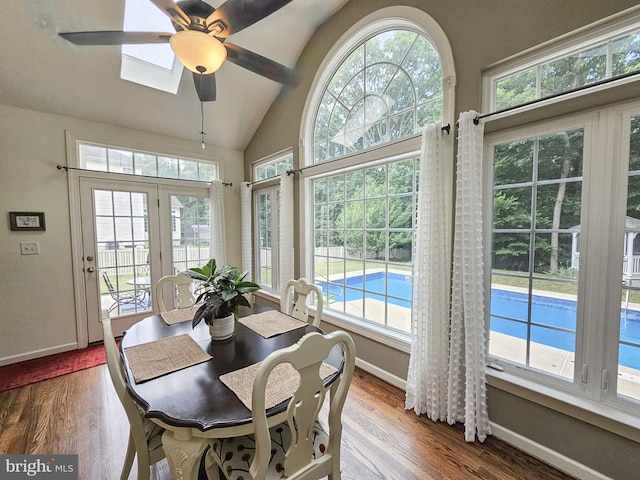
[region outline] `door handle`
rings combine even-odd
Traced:
[[[91,273],[95,272],[96,268],[91,266],[86,268],[86,272]]]

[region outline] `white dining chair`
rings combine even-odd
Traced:
[[[166,457],[162,445],[162,435],[165,430],[145,417],[141,409],[128,392],[124,376],[124,365],[112,331],[110,318],[102,318],[103,340],[108,369],[113,385],[125,411],[130,427],[129,439],[120,479],[127,480],[132,467],[134,458],[137,457],[137,480],[150,480],[150,466]]]
[[[160,279],[156,286],[155,292],[159,307],[161,313],[168,310],[164,298],[165,286],[170,284],[174,286],[174,291],[173,308],[177,309],[189,307],[193,306],[195,302],[195,298],[191,290],[192,283],[192,279],[181,273],[165,276]]]
[[[221,471],[226,479],[269,480],[285,478],[289,480],[306,480],[319,479],[327,476],[331,480],[340,480],[340,452],[342,432],[341,415],[353,374],[355,361],[355,347],[352,339],[345,331],[337,331],[326,335],[316,332],[307,334],[295,345],[273,352],[260,365],[253,384],[252,399],[252,417],[254,434],[241,437],[217,439],[211,440],[206,460],[207,473],[210,480],[218,480]],[[287,420],[269,430],[265,408],[266,390],[270,373],[279,365],[288,362],[299,374],[300,380],[287,406]],[[319,374],[321,365],[335,345],[340,345],[344,353],[344,365],[342,374],[327,388]],[[328,432],[317,419],[329,387],[331,391],[328,416]]]
[[[286,314],[305,322],[309,322],[309,309],[307,302],[311,294],[315,294],[316,308],[316,312],[313,318],[312,325],[319,327],[321,322],[323,307],[323,298],[321,289],[304,278],[288,280],[282,292],[281,299],[281,311]]]

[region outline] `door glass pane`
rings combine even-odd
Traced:
[[[577,289],[582,185],[583,129],[558,132],[535,138],[510,142],[494,148],[493,246],[490,330],[490,355],[568,379],[573,379],[577,318]]]
[[[258,263],[256,283],[264,286],[268,288],[272,288],[273,277],[272,248],[272,196],[270,192],[256,194],[256,200],[257,240],[258,248],[257,263]]]
[[[151,311],[147,203],[147,195],[143,193],[105,190],[94,190],[93,195],[97,252],[97,265],[100,275],[100,300],[102,312],[108,312],[111,318],[124,315]]]
[[[182,195],[170,195],[172,254],[174,273],[182,272],[192,267],[200,267],[206,264],[210,258],[210,226],[209,199],[205,197]]]
[[[618,362],[618,394],[635,399],[640,401],[640,115],[631,119],[629,171],[623,254],[623,289],[621,303]]]

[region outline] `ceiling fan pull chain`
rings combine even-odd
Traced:
[[[200,101],[201,125],[201,133],[200,131],[201,137],[201,144],[203,150],[205,147],[204,137],[206,134],[204,131],[204,120],[203,103],[204,102]]]

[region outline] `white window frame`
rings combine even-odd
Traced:
[[[601,370],[617,371],[618,331],[613,321],[604,326],[602,318],[619,318],[624,225],[629,147],[629,118],[640,114],[640,102],[634,100],[619,104],[607,100],[607,93],[615,90],[615,101],[635,97],[640,78],[632,76],[514,109],[485,118],[485,175],[485,205],[492,206],[493,184],[490,156],[493,145],[507,142],[511,139],[532,137],[559,130],[571,125],[585,124],[585,163],[583,167],[583,211],[581,239],[581,261],[578,284],[580,300],[577,316],[584,316],[583,325],[577,324],[576,364],[573,383],[558,381],[544,374],[491,357],[486,378],[491,385],[636,441],[640,441],[640,402],[620,398],[615,391],[616,381],[609,372],[610,389],[601,388]],[[485,73],[483,80],[483,103],[485,112],[491,112],[495,80],[508,73],[527,68],[538,62],[542,63],[588,44],[600,42],[608,35],[619,36],[640,26],[640,5],[530,50],[491,67]],[[484,213],[486,254],[485,265],[492,265],[490,255],[492,216],[490,206]],[[596,194],[601,185],[611,185],[611,195],[604,200]],[[490,270],[488,269],[484,292],[490,292]],[[587,382],[581,382],[582,364],[586,365]],[[588,227],[593,221],[604,228]],[[504,129],[508,122],[515,128]]]
[[[495,145],[581,126],[585,127],[585,139],[583,173],[583,211],[581,223],[581,262],[578,280],[578,304],[574,379],[573,383],[560,380],[544,373],[489,355],[487,375],[490,384],[602,427],[635,440],[640,440],[640,402],[618,397],[615,391],[616,381],[613,374],[609,373],[610,388],[601,389],[601,373],[603,369],[613,372],[617,371],[618,331],[614,321],[604,325],[603,318],[619,318],[622,269],[624,223],[626,198],[629,123],[630,117],[640,115],[640,102],[636,101],[619,106],[613,106],[487,135],[485,139],[485,202],[484,221],[486,226],[492,223],[491,201],[493,197],[492,150]],[[485,264],[491,266],[491,228],[487,228],[485,240],[486,249]],[[486,296],[490,295],[491,273],[488,268],[485,285]],[[601,194],[603,186],[611,185],[608,196]],[[581,381],[582,365],[586,365],[586,381]]]
[[[286,149],[256,161],[252,163],[252,182],[265,182],[277,177],[281,174],[275,176],[264,179],[258,179],[258,169],[265,167],[271,164],[275,164],[287,157],[291,156],[291,168],[293,168],[293,149],[291,148]]]
[[[261,281],[258,282],[262,289],[279,295],[280,290],[280,286],[278,282],[279,276],[279,218],[278,201],[280,189],[280,182],[270,182],[269,186],[254,187],[252,194],[253,198],[254,222],[254,279],[261,279],[260,246],[260,239],[258,225],[258,195],[269,195],[271,203],[271,223],[270,227],[271,231],[271,285],[267,285]]]
[[[488,67],[483,73],[482,100],[482,110],[486,113],[495,112],[496,99],[495,95],[497,82],[510,75],[550,62],[554,60],[602,43],[608,40],[620,37],[640,29],[640,7],[635,7],[539,45],[526,51]],[[640,75],[628,77],[623,77],[609,83],[591,86],[572,93],[568,93],[559,97],[547,99],[533,104],[508,108],[507,112],[496,115],[493,120],[506,117],[514,113],[520,113],[535,110],[543,106],[565,102],[570,99],[592,94],[599,91],[605,91],[615,86],[623,85],[640,81]]]
[[[452,50],[445,33],[435,20],[424,11],[412,7],[394,6],[380,9],[363,18],[346,31],[328,52],[318,69],[305,105],[300,133],[300,164],[310,168],[302,170],[300,182],[300,231],[300,244],[305,255],[301,265],[301,275],[309,279],[313,268],[313,234],[313,213],[311,209],[313,202],[312,180],[319,176],[351,169],[367,167],[411,156],[419,156],[421,137],[417,135],[371,148],[348,156],[314,164],[313,135],[316,112],[327,85],[342,62],[357,46],[375,34],[395,28],[414,31],[424,36],[433,44],[440,56],[443,79],[443,124],[454,124],[455,85],[456,81]],[[325,309],[323,313],[323,320],[405,352],[410,353],[410,335],[385,328]],[[453,165],[453,138],[452,134],[444,144],[445,158],[450,158]]]
[[[254,252],[253,261],[254,277],[257,279],[260,271],[260,254],[257,207],[257,194],[269,193],[271,195],[272,207],[271,217],[272,249],[271,259],[272,265],[271,273],[272,277],[271,287],[260,282],[261,287],[265,290],[279,296],[282,288],[279,282],[279,218],[280,214],[279,209],[280,175],[261,180],[257,180],[257,172],[258,168],[271,164],[276,163],[289,156],[293,157],[293,148],[288,148],[258,160],[252,163],[251,168],[253,184],[252,193],[253,224]]]

